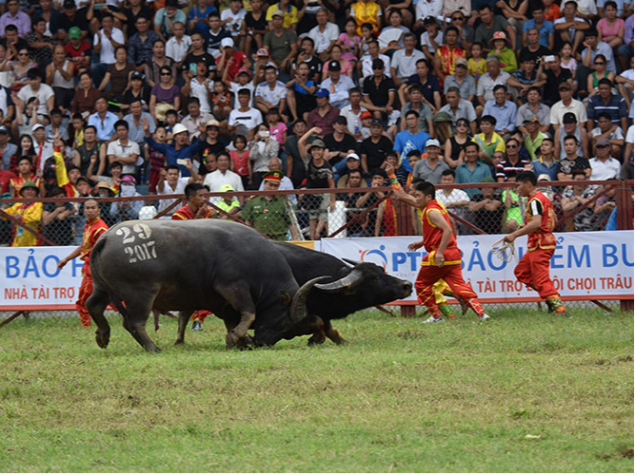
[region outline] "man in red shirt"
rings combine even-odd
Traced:
[[[489,320],[471,286],[464,281],[461,269],[461,254],[454,236],[448,213],[443,205],[435,199],[435,189],[434,185],[424,181],[417,183],[414,187],[414,196],[407,194],[401,187],[396,177],[394,167],[389,164],[386,168],[395,197],[399,200],[409,205],[423,210],[422,222],[423,240],[413,243],[408,246],[410,251],[415,251],[423,246],[428,253],[423,259],[421,268],[415,283],[415,287],[419,303],[428,307],[431,317],[423,323],[435,323],[444,321],[435,299],[433,286],[439,279],[443,279],[455,295],[463,299],[472,310],[479,316],[481,321]]]
[[[91,58],[90,53],[91,47],[89,43],[81,38],[81,29],[76,26],[70,28],[68,34],[70,42],[65,47],[66,54],[75,66],[75,71],[77,71],[80,66],[90,67],[90,60]]]
[[[83,234],[82,244],[73,251],[58,263],[58,268],[61,269],[71,260],[79,256],[84,262],[82,269],[82,281],[76,306],[79,314],[82,327],[86,328],[91,326],[91,317],[85,305],[87,300],[91,295],[93,291],[93,281],[90,269],[89,259],[93,248],[100,236],[108,230],[108,226],[100,217],[100,210],[99,205],[96,200],[89,200],[84,203],[84,213],[87,219]]]
[[[551,257],[554,254],[557,242],[552,232],[556,221],[552,201],[536,188],[537,180],[536,176],[533,172],[523,171],[516,176],[517,189],[518,195],[527,198],[526,213],[525,219],[526,225],[505,236],[504,242],[513,243],[515,239],[521,236],[528,235],[527,251],[515,268],[515,275],[518,280],[538,292],[541,298],[545,299],[550,312],[554,312],[560,315],[567,316],[566,309],[549,275]]]
[[[206,191],[202,184],[195,183],[191,183],[186,186],[184,191],[187,202],[187,204],[175,212],[172,216],[172,220],[179,220],[200,219],[211,218],[213,214],[209,207],[205,203],[205,199],[204,195]],[[198,310],[192,316],[193,323],[192,326],[192,331],[202,331],[205,318],[213,313],[206,310]]]

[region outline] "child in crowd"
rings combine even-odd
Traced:
[[[211,96],[211,101],[213,109],[213,115],[221,122],[227,120],[232,109],[231,100],[231,95],[227,89],[226,84],[222,81],[216,81],[214,84],[214,91]]]
[[[166,161],[166,157],[162,153],[148,145],[146,145],[147,155],[149,158],[150,163],[149,172],[149,192],[155,194],[156,192],[156,188],[159,182],[161,170],[165,167]],[[162,126],[158,126],[152,136],[155,141],[160,144],[164,144],[167,143],[167,132],[166,128]]]
[[[287,136],[287,127],[284,122],[282,122],[278,108],[271,108],[268,112],[266,119],[271,137],[277,140],[280,146],[280,150],[284,150],[284,144],[286,140]]]
[[[483,46],[480,42],[473,42],[471,49],[471,53],[472,57],[468,59],[468,73],[474,77],[477,82],[479,78],[487,72],[486,60],[482,56],[484,51]]]
[[[243,186],[246,190],[248,186],[252,181],[252,172],[251,163],[249,159],[250,151],[246,149],[247,145],[247,140],[245,136],[238,134],[234,140],[233,143],[235,150],[229,151],[231,162],[231,170],[240,176],[243,183]]]

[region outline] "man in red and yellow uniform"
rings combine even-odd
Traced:
[[[555,215],[552,203],[545,195],[536,188],[537,180],[536,176],[533,172],[525,171],[516,175],[517,191],[520,196],[527,198],[525,225],[514,232],[505,236],[504,241],[508,243],[513,243],[515,239],[521,236],[528,235],[527,251],[516,267],[515,272],[516,278],[521,282],[537,291],[541,298],[545,299],[550,312],[555,312],[561,315],[567,315],[566,309],[549,275],[551,258],[555,251],[556,245],[556,239],[552,232],[555,224]]]
[[[481,321],[489,320],[471,286],[464,281],[461,269],[461,254],[454,236],[449,216],[444,206],[435,199],[435,188],[433,184],[424,181],[418,182],[414,185],[414,196],[408,195],[399,184],[392,165],[388,165],[386,169],[396,198],[409,205],[423,210],[422,226],[423,232],[423,240],[413,243],[408,247],[411,252],[423,247],[429,252],[422,260],[422,267],[416,279],[415,286],[419,303],[428,307],[431,317],[424,323],[433,323],[445,321],[435,300],[433,285],[442,278],[455,295],[464,300],[468,306],[479,316]]]
[[[183,220],[211,218],[213,214],[209,207],[205,203],[205,199],[204,195],[206,191],[202,184],[194,183],[189,183],[184,190],[187,204],[175,212],[172,216],[172,220]],[[193,323],[192,326],[192,331],[202,331],[205,318],[213,313],[206,310],[198,310],[192,316]]]
[[[79,314],[82,327],[91,327],[91,318],[86,306],[86,302],[93,291],[93,282],[89,262],[91,252],[99,237],[108,230],[108,226],[100,217],[100,211],[99,204],[94,200],[89,200],[84,203],[84,213],[87,219],[83,234],[82,244],[58,263],[58,268],[61,269],[71,260],[79,256],[84,262],[82,269],[82,281],[76,306]]]

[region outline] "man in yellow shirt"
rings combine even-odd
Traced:
[[[479,146],[479,151],[478,156],[481,161],[488,164],[493,164],[493,154],[498,151],[506,153],[506,146],[503,138],[494,131],[497,119],[490,115],[486,115],[481,118],[480,127],[482,133],[476,135],[472,140],[475,143]]]
[[[39,232],[42,219],[43,209],[43,204],[40,202],[31,202],[29,203],[16,203],[3,211],[8,215],[13,216],[20,220],[20,223],[25,225]],[[28,247],[40,245],[38,237],[20,226],[15,226],[14,238],[11,245],[13,247]],[[34,199],[38,197],[39,193],[39,189],[33,181],[26,181],[20,189],[20,197],[27,199]]]
[[[298,16],[298,12],[297,8],[290,3],[290,0],[282,0],[278,3],[274,3],[268,7],[266,14],[266,19],[268,22],[272,21],[274,12],[280,10],[283,14],[283,28],[289,28],[295,30],[297,22],[299,21]]]

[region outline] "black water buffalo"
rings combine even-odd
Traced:
[[[113,227],[98,240],[91,255],[90,266],[94,282],[94,290],[86,305],[97,326],[96,341],[103,349],[109,344],[110,328],[104,314],[105,309],[112,300],[123,315],[123,325],[146,351],[158,351],[157,347],[147,334],[145,324],[152,308],[161,311],[179,310],[179,333],[176,343],[183,342],[186,325],[193,311],[206,309],[223,319],[228,331],[226,341],[228,347],[245,345],[249,339],[247,332],[250,327],[254,329],[254,339],[258,345],[272,345],[283,338],[290,338],[294,335],[312,333],[311,320],[306,312],[306,300],[311,288],[319,279],[309,280],[299,287],[286,259],[273,244],[254,230],[241,224],[218,220],[168,221],[126,221]]]
[[[331,283],[317,283],[307,297],[307,311],[313,320],[310,329],[316,328],[308,344],[318,344],[324,342],[326,337],[339,344],[344,341],[331,324],[331,320],[343,318],[356,311],[408,297],[412,291],[412,283],[386,274],[382,268],[372,263],[360,263],[349,261],[350,265],[333,256],[308,249],[292,244],[274,241],[273,245],[282,253],[289,264],[295,278],[299,285],[303,285],[323,276],[329,276]]]

